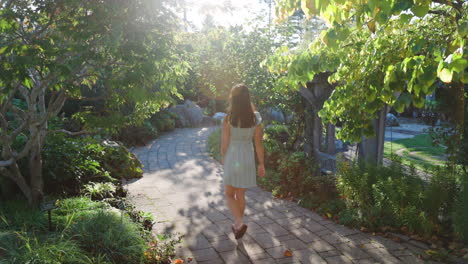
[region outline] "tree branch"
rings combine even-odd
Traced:
[[[46,132],[49,133],[63,133],[73,136],[87,134],[93,134],[92,132],[86,131],[83,130],[83,131],[74,132],[63,129],[60,129],[56,130],[51,130]]]
[[[451,15],[447,12],[443,10],[429,10],[428,13],[433,14],[445,16],[450,17]]]
[[[303,86],[301,86],[299,90],[299,92],[311,105],[311,106],[315,108],[315,104],[317,103],[317,99],[313,92],[312,92],[308,89]]]
[[[3,167],[9,166],[14,163],[12,162],[14,161],[11,157],[11,159],[3,161],[0,161],[0,168]]]

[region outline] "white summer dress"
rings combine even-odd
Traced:
[[[262,120],[259,112],[254,112],[257,121],[254,127],[248,128],[241,128],[230,125],[230,140],[227,152],[224,158],[224,177],[223,175],[224,185],[230,185],[234,187],[243,188],[256,187],[256,169],[253,143],[252,141],[255,129],[261,122]]]

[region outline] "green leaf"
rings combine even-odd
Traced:
[[[413,95],[412,98],[413,105],[418,108],[420,108],[424,107],[425,103],[425,97],[419,96],[417,96]]]
[[[33,84],[32,80],[29,78],[25,78],[24,82],[23,80],[23,85],[29,89],[31,89],[31,88]]]
[[[394,105],[393,106],[395,110],[399,113],[401,113],[404,111],[405,107],[409,107],[411,103],[411,95],[408,93],[402,93],[396,101]]]
[[[401,14],[400,17],[400,22],[404,24],[406,24],[410,22],[410,21],[413,17],[412,15],[408,14]]]
[[[446,83],[450,83],[452,80],[453,76],[453,72],[450,70],[446,68],[443,68],[438,74],[438,76],[442,81]]]
[[[416,16],[421,17],[425,16],[428,13],[429,9],[429,5],[425,5],[423,6],[414,6],[411,10]]]
[[[464,72],[465,68],[467,68],[468,66],[468,60],[467,60],[463,58],[458,58],[456,59],[452,59],[452,61],[449,65],[450,69],[455,72],[460,73]]]
[[[468,21],[465,21],[461,23],[458,27],[458,32],[460,36],[461,37],[463,38],[467,36],[468,34]]]

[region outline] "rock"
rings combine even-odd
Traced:
[[[216,120],[222,121],[225,117],[227,114],[223,112],[218,112],[214,114],[212,118]]]
[[[399,123],[397,117],[396,117],[392,114],[391,113],[387,113],[385,124],[388,128],[389,127],[399,126]]]
[[[103,143],[103,145],[110,147],[117,147],[121,146],[120,144],[115,141],[107,140],[105,140],[101,143]]]
[[[177,114],[179,118],[176,121],[176,127],[180,128],[183,127],[188,127],[190,126],[190,122],[187,118],[185,114],[185,109],[184,105],[175,105],[177,106],[173,106],[167,110],[169,111]]]
[[[205,127],[206,126],[211,126],[216,125],[216,120],[211,117],[207,116],[203,116],[203,118],[200,124],[200,125]]]
[[[184,104],[180,104],[169,108],[168,111],[176,113],[179,117],[176,121],[176,127],[190,127],[197,126],[201,124],[203,119],[203,112],[201,108],[190,100],[186,100]]]
[[[264,115],[266,120],[271,121],[276,121],[280,123],[285,123],[285,119],[284,115],[281,110],[275,107],[269,107],[271,108],[267,108]]]
[[[340,140],[335,140],[335,143],[336,149],[342,149],[343,147],[343,142]]]
[[[285,116],[285,120],[287,124],[291,124],[293,122],[295,115],[296,114],[292,113],[290,114]]]
[[[186,111],[187,116],[192,126],[196,126],[200,124],[202,122],[203,118],[203,112],[202,108],[197,105],[191,101],[190,100],[186,100],[186,101],[184,104]]]

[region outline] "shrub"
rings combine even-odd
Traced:
[[[424,182],[417,174],[414,168],[408,170],[397,163],[389,167],[364,166],[360,167],[355,165],[343,164],[339,167],[337,188],[346,202],[347,210],[357,212],[358,217],[354,219],[344,213],[345,221],[362,224],[372,228],[384,226],[405,227],[411,232],[416,232],[427,237],[436,233],[441,234],[449,234],[454,231],[458,234],[465,232],[460,221],[465,213],[457,207],[457,202],[463,200],[459,180],[462,174],[449,168],[435,168],[428,183]],[[459,235],[460,239],[465,236]]]
[[[290,136],[290,135],[287,125],[274,124],[266,127],[264,132],[267,136],[268,139],[272,139],[278,142],[283,144],[287,142]]]
[[[80,193],[83,185],[91,181],[96,182],[111,182],[117,179],[140,177],[142,176],[141,163],[125,147],[116,144],[102,143],[90,137],[80,138],[71,138],[64,135],[55,134],[48,137],[45,145],[43,154],[44,160],[44,173],[45,191],[49,193],[75,195]]]
[[[91,183],[84,185],[82,191],[85,196],[89,196],[92,200],[101,200],[107,198],[112,198],[116,192],[116,186],[113,184],[109,182],[106,183],[92,182]]]
[[[287,130],[286,126],[282,125],[271,125],[264,129],[263,143],[265,150],[265,163],[266,167],[271,168],[276,168],[278,167],[283,154],[289,152],[286,141],[279,141],[277,138],[284,139],[284,135]]]
[[[113,143],[105,143],[105,154],[101,162],[106,171],[110,172],[110,175],[115,179],[124,179],[141,178],[143,174],[142,167],[141,163],[135,155],[129,152],[127,148],[119,144]]]
[[[58,229],[62,229],[77,221],[77,220],[90,214],[98,210],[102,210],[110,207],[104,202],[92,201],[90,197],[74,197],[56,201],[57,209],[53,210],[52,215],[52,220],[53,224],[57,226]]]
[[[11,201],[2,201],[0,204],[0,230],[14,230],[19,231],[23,229],[30,230],[41,230],[46,228],[47,224],[47,218],[45,213],[37,209],[30,208],[26,201],[20,200],[13,200]]]
[[[208,140],[208,146],[209,152],[216,160],[220,160],[220,153],[221,137],[222,129],[220,128],[218,128],[209,135]]]
[[[431,173],[432,175],[424,193],[424,211],[428,213],[428,217],[434,222],[440,221],[443,224],[450,224],[451,213],[454,209],[455,203],[460,192],[460,184],[458,181],[458,173],[451,173],[444,167],[432,169]]]
[[[91,138],[85,138],[81,139],[75,138],[70,138],[60,134],[56,134],[48,137],[47,138],[43,153],[44,161],[43,169],[44,173],[45,191],[49,193],[59,193],[78,194],[82,185],[91,180],[109,181],[112,180],[110,174],[103,168],[99,162],[104,155],[104,147]]]
[[[151,117],[149,121],[157,130],[161,132],[165,132],[174,130],[178,117],[176,113],[170,112],[166,110],[162,110]]]
[[[453,229],[457,238],[464,241],[466,243],[468,243],[468,226],[466,222],[468,218],[468,171],[464,171],[457,174],[459,175],[458,182],[460,182],[460,190],[458,195],[455,199],[453,210],[451,214],[453,218]]]
[[[138,226],[129,219],[128,216],[117,214],[113,212],[99,210],[90,214],[82,219],[72,226],[70,231],[83,249],[95,256],[106,255],[106,260],[115,263],[137,263],[142,262],[146,246],[146,243],[140,234]]]
[[[122,128],[118,133],[111,138],[121,142],[128,146],[144,146],[150,141],[158,137],[159,134],[157,128],[152,125],[149,121],[145,121],[142,125],[133,125]]]
[[[180,242],[180,238],[164,235],[152,236],[150,232],[144,231],[141,225],[147,220],[154,221],[154,217],[148,213],[138,212],[143,222],[133,223],[129,216],[111,211],[106,203],[93,201],[88,197],[76,197],[57,201],[57,209],[52,210],[52,220],[55,231],[49,231],[46,224],[47,214],[28,206],[26,202],[14,201],[3,202],[0,206],[0,263],[88,263],[169,263],[175,252],[175,245]]]

